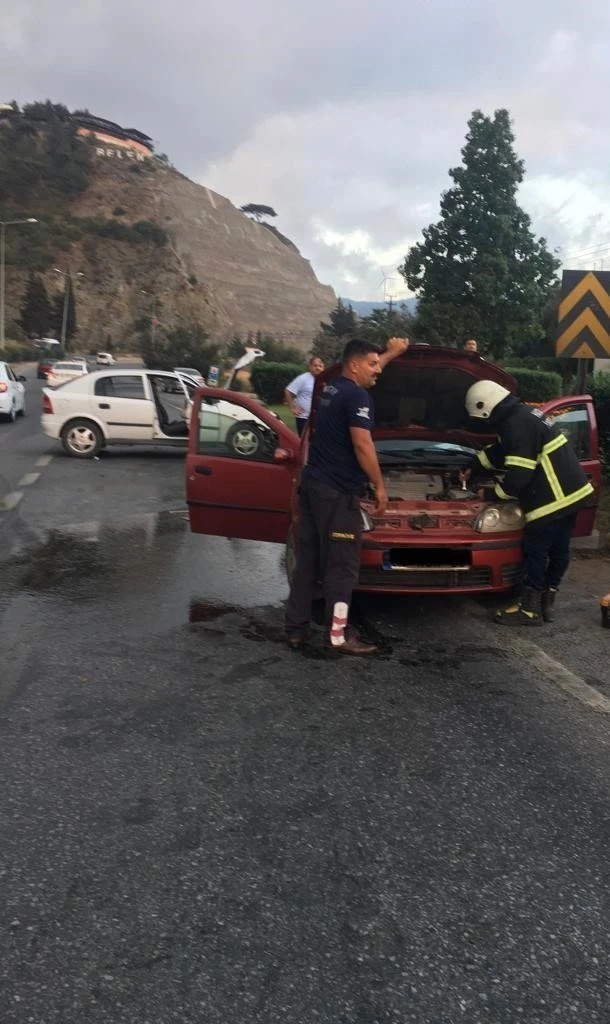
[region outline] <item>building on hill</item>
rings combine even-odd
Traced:
[[[138,130],[131,128],[124,128],[113,122],[86,112],[78,112],[72,115],[74,121],[78,126],[78,134],[84,136],[93,136],[95,140],[105,145],[116,146],[134,151],[145,156],[151,156],[153,152],[153,143],[151,138]]]

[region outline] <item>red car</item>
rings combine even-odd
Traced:
[[[463,401],[468,387],[478,379],[493,379],[515,393],[516,381],[503,370],[472,353],[416,345],[386,367],[373,390],[376,426],[373,435],[390,500],[385,515],[376,518],[372,501],[365,496],[361,502],[367,531],[363,539],[359,585],[360,590],[402,593],[503,591],[511,588],[520,579],[523,516],[517,503],[483,501],[477,491],[463,490],[459,482],[459,470],[470,462],[472,451],[494,439],[470,432]],[[310,431],[315,429],[316,397],[326,382],[341,371],[336,365],[318,378],[310,422],[300,441],[291,430],[250,396],[212,388],[200,388],[195,395],[186,465],[186,493],[192,532],[287,543],[287,572],[293,567],[299,527],[298,487],[301,469],[307,459]],[[598,432],[591,396],[557,398],[540,408],[565,431],[596,490],[589,505],[579,512],[574,535],[588,536],[593,528],[600,483]],[[239,445],[235,444],[235,420],[239,420]]]

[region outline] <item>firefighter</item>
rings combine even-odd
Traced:
[[[480,429],[497,435],[499,441],[479,451],[474,472],[504,471],[503,479],[495,483],[494,492],[496,499],[519,501],[525,517],[523,549],[524,557],[524,584],[520,599],[496,614],[496,622],[509,625],[539,626],[552,620],[555,597],[570,561],[570,539],[578,510],[589,498],[593,491],[568,440],[551,419],[525,406],[504,387],[490,380],[481,380],[472,385],[467,392],[465,401],[467,412]]]
[[[321,394],[307,462],[302,475],[299,497],[299,545],[286,612],[286,635],[289,646],[296,650],[303,646],[309,631],[314,589],[318,580],[322,581],[326,610],[326,645],[339,654],[366,655],[374,653],[377,646],[362,642],[346,628],[352,592],[359,576],[362,523],[360,497],[368,480],[375,490],[375,512],[381,517],[387,505],[387,496],[371,432],[374,425],[373,403],[368,391],[374,384],[387,363],[405,352],[409,343],[407,339],[391,338],[384,353],[372,343],[355,339],[346,344],[343,354],[341,375],[328,381]]]

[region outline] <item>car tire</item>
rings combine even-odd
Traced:
[[[18,414],[19,416],[24,417],[26,412],[26,404],[25,397],[24,397],[22,406]]]
[[[255,458],[263,452],[265,440],[263,433],[255,424],[248,421],[241,421],[233,425],[226,434],[226,444],[235,456],[246,459]]]
[[[14,402],[8,414],[6,414],[6,421],[10,423],[15,423],[17,414]]]
[[[72,457],[84,459],[90,459],[95,457],[104,445],[104,437],[99,427],[91,421],[86,419],[74,419],[65,425],[61,433],[61,441],[65,452]]]

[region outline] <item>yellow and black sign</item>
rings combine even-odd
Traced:
[[[565,270],[562,276],[562,295],[558,312],[558,334],[555,354],[559,357],[568,357],[586,359],[610,357],[610,272],[598,272]]]

